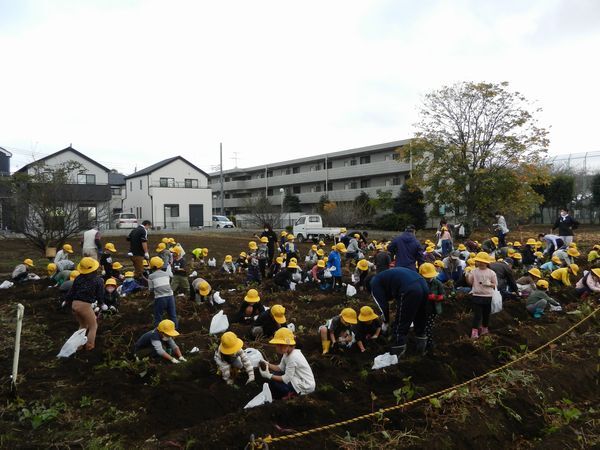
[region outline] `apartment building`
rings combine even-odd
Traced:
[[[281,205],[285,194],[289,193],[298,196],[304,213],[314,211],[321,197],[326,194],[330,200],[338,203],[351,202],[363,191],[375,198],[377,190],[391,190],[395,196],[409,174],[410,165],[400,161],[397,150],[410,141],[400,140],[392,142],[347,150],[241,169],[232,169],[223,172],[224,211],[225,215],[248,213],[248,202],[265,194],[273,205]],[[213,213],[220,213],[221,197],[220,173],[211,173],[209,181],[213,194]]]

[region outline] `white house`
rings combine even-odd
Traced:
[[[63,167],[66,163],[73,162],[78,165],[68,175],[68,183],[62,191],[62,200],[69,203],[69,208],[77,207],[80,224],[86,227],[89,221],[97,221],[102,228],[108,228],[109,224],[111,192],[108,180],[110,170],[106,167],[93,160],[70,146],[66,148],[24,166],[17,171],[33,176],[37,173],[48,172]]]
[[[186,229],[212,225],[212,192],[208,185],[208,174],[179,155],[159,162],[125,177],[125,186],[123,204],[123,212],[135,213],[140,223],[144,220],[150,220],[155,227],[171,229]]]

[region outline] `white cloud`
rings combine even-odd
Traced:
[[[542,122],[552,126],[551,153],[598,150],[590,135],[600,94],[594,87],[599,74],[595,55],[599,46],[598,7],[591,1],[480,2],[465,0],[456,2],[341,1],[289,3],[272,1],[82,2],[0,2],[0,53],[3,63],[0,79],[2,146],[15,150],[15,165],[28,162],[25,150],[48,154],[70,144],[107,165],[126,172],[179,153],[207,170],[218,161],[218,142],[223,141],[226,154],[225,167],[232,167],[231,152],[239,152],[241,167],[410,137],[421,95],[444,84],[462,80],[507,81],[543,108]],[[566,15],[565,26],[559,19]]]

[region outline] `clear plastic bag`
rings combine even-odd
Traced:
[[[494,314],[499,312],[502,311],[502,296],[500,292],[496,289],[492,295],[491,308],[491,314]]]

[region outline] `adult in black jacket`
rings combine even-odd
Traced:
[[[406,227],[405,232],[396,237],[388,247],[390,254],[395,255],[395,267],[403,267],[416,272],[418,271],[416,263],[420,266],[424,261],[423,250],[421,245],[415,236],[415,228],[412,224]]]
[[[264,226],[264,230],[259,237],[267,237],[269,241],[267,245],[268,247],[268,266],[272,265],[273,260],[275,253],[275,248],[277,244],[277,235],[273,230],[271,225],[265,222]]]
[[[566,246],[573,242],[573,237],[574,235],[573,230],[578,227],[579,223],[569,215],[569,210],[565,208],[561,209],[559,219],[558,217],[552,229],[553,230],[558,229],[558,234],[563,241]]]
[[[488,267],[497,274],[498,288],[503,297],[509,296],[511,292],[515,295],[519,292],[517,287],[512,268],[513,260],[510,258],[505,258],[504,261],[491,263]]]

